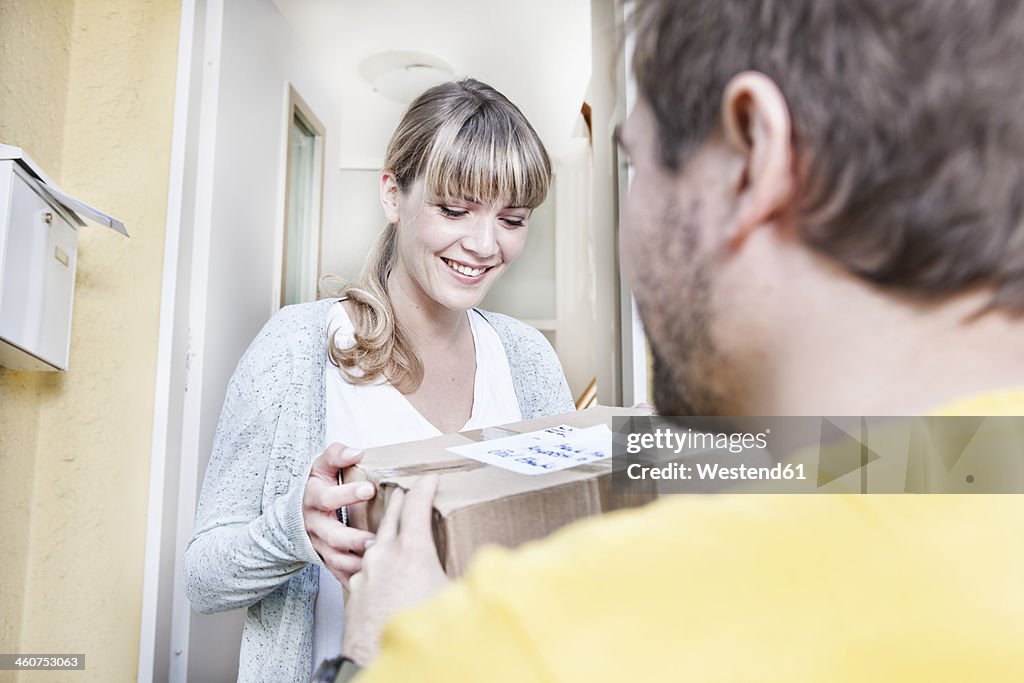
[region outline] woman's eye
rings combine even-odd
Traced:
[[[526,224],[525,219],[516,218],[512,217],[506,217],[502,219],[509,227],[516,228],[523,228]]]
[[[463,210],[454,209],[446,206],[440,205],[439,208],[441,213],[445,216],[451,218],[458,218],[464,216],[467,212]]]

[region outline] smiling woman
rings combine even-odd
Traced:
[[[473,79],[432,87],[411,104],[388,145],[381,182],[382,201],[388,221],[364,267],[359,284],[342,288],[337,294],[352,301],[357,343],[346,349],[331,348],[331,358],[351,382],[371,382],[383,375],[405,391],[415,390],[422,380],[423,368],[396,318],[388,291],[389,278],[418,300],[427,295],[425,306],[467,310],[479,304],[501,271],[522,252],[529,213],[544,201],[551,181],[551,164],[542,142],[518,108],[493,88]],[[449,293],[439,286],[437,274],[454,275],[458,283],[482,286]]]
[[[518,320],[476,309],[490,288],[524,248],[531,211],[545,200],[551,177],[551,163],[539,138],[518,108],[491,87],[472,79],[432,87],[411,104],[390,142],[380,180],[380,197],[387,221],[357,283],[344,285],[322,301],[285,307],[268,323],[241,360],[230,383],[200,500],[194,534],[185,554],[186,591],[198,612],[249,607],[239,664],[239,680],[306,681],[317,663],[340,653],[344,608],[342,589],[361,568],[362,554],[373,535],[359,528],[359,508],[353,508],[353,528],[342,524],[336,511],[374,496],[372,485],[340,484],[338,474],[361,458],[361,449],[570,411],[574,407],[558,358],[542,334]]]

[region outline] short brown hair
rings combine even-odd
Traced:
[[[1019,0],[678,0],[644,0],[635,17],[634,68],[641,96],[651,105],[658,123],[662,162],[677,171],[689,153],[718,129],[723,90],[733,75],[752,69],[771,77],[782,90],[791,112],[799,185],[799,216],[805,241],[872,282],[923,294],[951,293],[977,284],[998,286],[993,304],[1024,312],[1024,9]]]

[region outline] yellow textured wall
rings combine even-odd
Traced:
[[[4,51],[3,100],[10,86],[49,100],[55,128],[18,141],[49,171],[57,163],[63,188],[123,220],[132,236],[129,240],[93,225],[80,234],[69,372],[30,377],[1,371],[3,462],[15,455],[33,462],[27,551],[21,562],[24,587],[19,642],[14,652],[85,652],[87,672],[44,673],[45,681],[134,681],[137,670],[157,336],[180,1],[176,0],[78,0],[72,3],[43,0],[1,0],[3,33],[24,31],[22,18],[39,15],[47,39],[45,49],[65,53],[63,80],[33,70],[58,68],[31,58],[20,64]],[[0,110],[15,130],[35,131],[34,110],[25,103]],[[52,27],[62,8],[71,8],[68,36],[62,45]],[[44,85],[25,85],[7,75],[17,70]],[[35,416],[36,426],[15,425],[8,417]],[[7,589],[8,571],[0,567],[0,589]],[[27,671],[17,681],[43,680]],[[25,510],[15,509],[14,518],[25,520]]]
[[[0,143],[24,146],[49,174],[59,181],[63,144],[70,60],[70,34],[73,16],[73,0],[0,0]],[[0,540],[0,652],[16,652],[19,648],[23,616],[35,458],[40,420],[39,375],[0,369]],[[15,674],[0,672],[0,681],[13,680]]]
[[[74,0],[0,0],[0,142],[25,147],[36,161],[53,177],[59,176],[62,154],[70,56],[70,39]]]

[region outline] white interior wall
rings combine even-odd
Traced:
[[[287,93],[289,82],[326,126],[322,219],[325,227],[338,222],[340,193],[336,133],[339,116],[332,89],[317,80],[314,57],[271,0],[210,0],[211,12],[222,12],[221,19],[209,24],[220,29],[207,43],[205,80],[215,84],[203,93],[217,102],[204,102],[205,129],[201,137],[214,146],[205,158],[206,174],[200,169],[195,224],[199,257],[192,262],[191,285],[203,288],[191,296],[189,349],[191,374],[199,385],[198,402],[192,405],[197,434],[183,447],[195,450],[195,468],[186,468],[179,503],[183,520],[194,516],[194,505],[205,471],[228,379],[245,349],[277,307],[280,279],[288,112]],[[172,666],[172,680],[235,680],[242,612],[209,616],[188,612],[186,635],[179,627],[174,648],[187,651],[187,665]],[[190,527],[179,529],[179,539],[190,536]],[[187,637],[187,647],[182,647],[181,637]],[[190,469],[195,481],[187,480]]]
[[[592,191],[591,184],[593,155],[584,132],[582,137],[575,137],[559,164],[558,180],[554,189],[557,201],[557,244],[558,262],[555,271],[555,287],[557,294],[556,318],[558,326],[554,344],[574,398],[579,397],[591,382],[601,374],[596,362],[597,335],[595,294],[598,280],[603,276],[595,267],[594,219],[591,212]]]
[[[321,269],[323,274],[337,276],[349,281],[356,280],[374,240],[386,223],[379,198],[379,181],[380,173],[378,169],[340,169],[337,174],[337,191],[339,199],[338,218],[334,223],[324,223],[323,244],[321,255]]]
[[[556,284],[555,279],[557,195],[553,187],[544,203],[535,209],[530,218],[526,244],[518,259],[509,267],[485,298],[481,307],[528,321],[546,321],[556,319]]]

